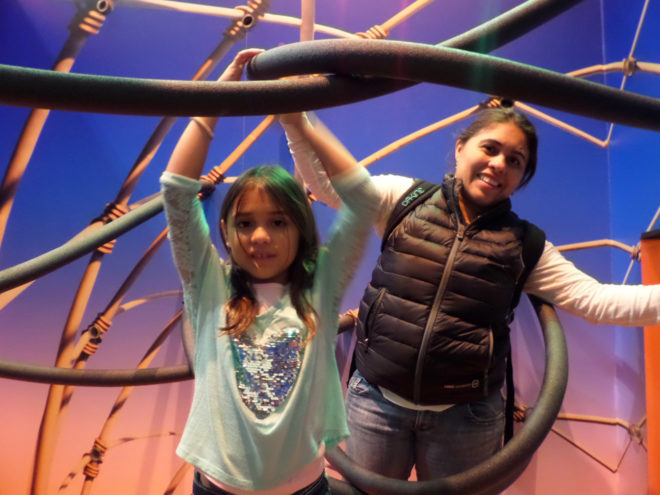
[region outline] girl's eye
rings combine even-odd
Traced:
[[[489,144],[486,144],[482,145],[483,150],[488,154],[494,154],[496,151],[494,146]]]
[[[236,228],[241,229],[249,228],[250,222],[246,220],[241,220],[237,222],[236,223]]]
[[[286,227],[287,224],[286,219],[280,218],[282,219],[274,219],[273,221],[273,225],[276,227]]]

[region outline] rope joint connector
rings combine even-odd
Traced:
[[[243,13],[242,17],[234,20],[224,33],[226,37],[238,40],[243,38],[248,30],[254,27],[257,23],[259,18],[267,11],[270,6],[270,0],[250,0],[247,5],[240,5],[235,7],[235,10],[239,10]]]
[[[103,334],[107,333],[111,325],[111,321],[106,318],[102,313],[99,313],[94,321],[88,329],[89,333],[92,338],[101,338]]]
[[[639,242],[638,244],[634,246],[630,255],[631,259],[635,261],[640,262],[641,260],[641,245]]]
[[[83,472],[87,479],[95,479],[99,475],[100,469],[99,465],[102,464],[104,455],[107,450],[107,446],[103,442],[101,439],[97,438],[94,442],[92,449],[89,454],[90,459],[84,467]]]
[[[627,77],[631,77],[639,68],[637,63],[637,59],[633,57],[629,57],[623,60],[623,70],[622,68],[623,74]]]
[[[68,28],[72,31],[78,29],[92,35],[99,33],[103,25],[107,15],[111,13],[114,7],[113,0],[90,0],[84,1],[78,0],[77,5],[78,10],[71,22]]]
[[[374,25],[365,32],[356,33],[357,36],[364,39],[374,39],[376,40],[385,38],[389,35],[389,31],[380,25]]]

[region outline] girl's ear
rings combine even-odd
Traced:
[[[220,221],[220,226],[222,234],[223,239],[228,250],[228,242],[229,240],[228,235],[226,222],[222,218]]]

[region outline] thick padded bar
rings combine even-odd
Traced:
[[[48,273],[90,252],[158,214],[163,208],[162,198],[158,196],[153,199],[134,209],[120,217],[92,232],[78,236],[56,248],[30,260],[0,271],[0,292],[12,289]]]
[[[407,42],[379,40],[320,40],[296,43],[275,48],[257,56],[249,63],[253,77],[272,78],[298,74],[325,73],[372,75],[443,84],[541,105],[609,122],[660,131],[660,100],[534,67],[490,56],[449,48]],[[182,115],[238,115],[283,113],[305,109],[315,109],[356,101],[361,96],[350,93],[350,77],[327,77],[280,81],[236,82],[203,82],[146,80],[60,73],[33,69],[19,69],[9,66],[0,66],[0,100],[10,103],[18,101],[36,106],[112,113]],[[313,96],[318,83],[325,89],[318,98]],[[374,98],[378,93],[376,84],[369,96]],[[32,75],[26,78],[19,75],[25,70]]]
[[[258,115],[288,112],[305,109],[316,109],[360,101],[374,96],[368,92],[350,94],[354,86],[346,79],[326,78],[292,81],[226,82],[142,79],[67,73],[38,69],[18,67],[0,64],[0,104],[73,111],[109,114],[169,116],[205,116]]]
[[[269,79],[292,75],[327,73],[349,76],[360,75],[390,77],[441,84],[532,103],[609,122],[660,131],[660,100],[555,72],[495,57],[456,49],[409,42],[381,40],[320,40],[312,42],[303,42],[277,47],[261,54],[251,60],[249,68],[252,77]]]
[[[241,94],[240,83],[224,90],[216,89],[217,100],[209,114],[207,109],[209,88],[203,88],[216,83],[196,82],[196,86],[181,86],[175,81],[162,81],[144,86],[141,80],[123,78],[101,77],[93,84],[83,76],[72,74],[73,78],[62,78],[47,71],[0,65],[0,103],[21,106],[38,107],[77,111],[142,115],[246,115],[310,110],[359,101],[395,91],[414,84],[406,81],[388,80],[347,80],[339,81],[322,78],[301,82],[258,86],[253,84],[247,95]],[[530,31],[576,4],[582,0],[530,0],[446,42],[446,46],[482,51],[490,51]],[[268,111],[260,106],[261,99],[274,99],[289,103],[284,107],[271,106]],[[190,94],[193,87],[200,93]]]
[[[0,377],[31,382],[66,385],[104,387],[135,386],[161,384],[192,379],[193,375],[188,365],[181,365],[157,368],[137,369],[104,369],[88,370],[64,368],[0,360]]]
[[[523,3],[488,21],[462,34],[438,44],[438,46],[452,47],[479,53],[488,53],[532,31],[582,1],[583,0],[532,0]]]
[[[419,482],[410,482],[392,479],[372,473],[353,464],[343,451],[338,448],[328,452],[326,456],[333,467],[339,471],[341,475],[359,488],[372,494],[391,495],[493,495],[499,493],[515,481],[528,464],[532,456],[544,440],[551,428],[560,409],[568,380],[568,356],[564,334],[554,309],[548,304],[534,298],[533,302],[544,334],[546,354],[545,374],[537,402],[527,417],[522,427],[502,449],[488,460],[462,473],[438,480]]]

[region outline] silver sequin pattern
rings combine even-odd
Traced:
[[[297,378],[304,354],[303,336],[298,328],[286,328],[278,331],[268,339],[265,344],[255,344],[252,338],[244,334],[237,338],[232,337],[231,342],[237,386],[242,399],[246,406],[260,419],[267,417],[285,401]]]

